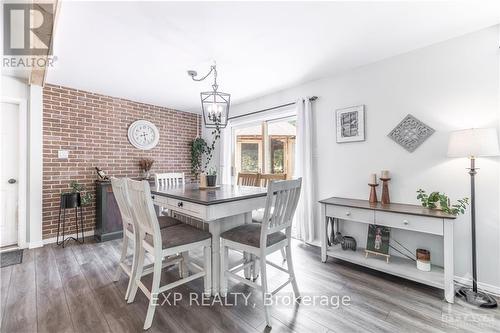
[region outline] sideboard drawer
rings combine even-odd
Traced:
[[[331,205],[326,205],[326,215],[328,216],[337,218],[345,220],[350,220],[359,222],[370,223],[374,223],[374,210],[355,208],[343,206]]]
[[[405,214],[376,211],[375,214],[375,224],[381,225],[420,232],[438,235],[443,235],[443,220],[439,218],[434,218],[430,217],[420,216]]]

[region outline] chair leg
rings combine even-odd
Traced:
[[[121,267],[121,263],[122,263],[126,260],[128,244],[128,239],[127,234],[126,236],[124,232],[122,244],[121,254],[117,267],[116,271],[114,275],[113,280],[114,282],[118,281],[121,273],[122,268]],[[130,278],[129,280],[129,285],[130,283]]]
[[[295,275],[294,270],[291,254],[291,247],[289,243],[286,247],[286,259],[288,270],[290,276],[295,298],[300,298],[300,295]]]
[[[143,329],[146,330],[150,328],[152,324],[153,319],[158,302],[160,281],[161,279],[162,265],[162,261],[161,254],[159,257],[157,252],[156,254],[155,252],[154,265],[153,278],[151,290],[151,296],[149,300],[149,304],[145,321]]]
[[[254,261],[253,266],[253,277],[252,275],[253,281],[256,281],[258,279],[260,272],[260,261],[258,257],[254,255],[252,259]]]
[[[212,284],[211,257],[212,253],[211,250],[211,246],[206,246],[203,248],[204,254],[204,268],[205,272],[204,281],[204,293],[207,295],[211,295],[212,288]]]
[[[228,254],[229,250],[225,243],[224,239],[221,239],[220,244],[221,248],[220,267],[220,289],[219,289],[221,297],[226,297],[227,293],[227,287],[228,281],[227,277],[225,273],[228,269],[229,265],[228,264]]]
[[[252,261],[252,256],[250,253],[244,252],[243,253],[244,263],[246,264]],[[251,279],[251,266],[249,266],[244,269],[244,277],[249,280]]]
[[[128,298],[127,303],[131,303],[134,301],[136,293],[137,293],[138,285],[141,279],[144,267],[144,263],[145,251],[140,244],[135,244],[135,246],[139,247],[138,254],[139,252],[137,263],[137,267],[135,275],[135,279],[133,279],[133,281]]]
[[[287,260],[285,252],[285,251],[282,247],[281,252],[281,254],[284,262],[285,261]]]
[[[125,299],[128,299],[130,295],[133,283],[133,281],[135,281],[137,275],[138,265],[139,249],[140,251],[138,244],[140,244],[139,237],[135,237],[133,243],[133,253],[131,269],[131,274],[129,280],[129,281],[126,292]]]
[[[183,279],[189,276],[189,254],[187,251],[181,253],[183,259],[181,262],[182,272],[181,274]]]
[[[266,305],[266,304],[265,300],[268,295],[267,275],[266,266],[266,260],[265,256],[264,256],[260,258],[261,282],[262,289],[262,293],[264,305],[264,309],[266,321],[267,326],[270,327],[272,326],[270,310],[270,305]]]

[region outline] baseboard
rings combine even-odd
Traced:
[[[478,289],[479,289],[489,294],[491,294],[495,296],[500,297],[500,286],[496,286],[484,283],[478,282]],[[472,285],[472,279],[463,277],[455,276],[454,280],[459,285],[471,287]]]
[[[39,240],[41,241],[29,242],[28,247],[30,249],[38,248],[43,246],[44,244],[43,240]]]
[[[51,238],[43,239],[43,245],[51,244],[56,243],[57,239],[57,237],[53,237]],[[94,230],[91,230],[89,231],[84,232],[84,237],[94,236]],[[66,235],[66,237],[75,237],[76,239],[76,233],[74,234]],[[81,237],[81,234],[80,235]]]

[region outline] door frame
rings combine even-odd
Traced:
[[[27,158],[28,154],[27,135],[28,125],[27,108],[27,104],[26,100],[17,98],[1,97],[0,102],[14,104],[18,106],[19,114],[19,131],[18,136],[20,153],[19,156],[18,192],[18,218],[19,216],[18,225],[18,239],[17,248],[26,248],[27,244],[27,235],[26,231],[27,219],[26,220],[27,212]]]

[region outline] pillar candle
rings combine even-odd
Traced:
[[[381,177],[382,179],[386,179],[390,178],[389,175],[389,171],[387,170],[382,170],[381,173]]]
[[[377,176],[374,172],[374,174],[371,174],[369,178],[369,184],[377,184]]]

